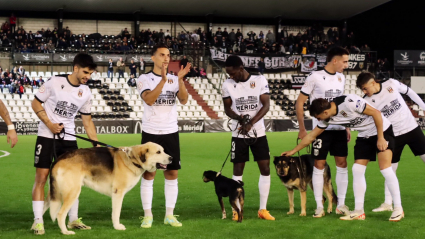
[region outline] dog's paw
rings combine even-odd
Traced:
[[[332,211],[332,208],[328,208],[327,211],[328,213],[332,213],[333,209]]]
[[[224,215],[223,213],[222,218],[222,219],[226,219],[227,218],[225,213]]]
[[[126,230],[126,228],[123,224],[119,224],[113,227],[117,230]]]
[[[65,235],[73,235],[76,233],[73,231],[62,231],[61,233]]]
[[[306,216],[306,212],[302,212],[298,215],[301,216]]]
[[[287,212],[287,215],[294,214],[294,212],[295,211],[291,210]]]

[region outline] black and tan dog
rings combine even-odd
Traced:
[[[120,223],[120,214],[124,195],[136,185],[140,180],[142,174],[146,171],[153,172],[157,169],[164,169],[171,161],[172,157],[164,153],[164,149],[160,145],[150,142],[145,144],[129,147],[115,148],[102,148],[98,147],[92,148],[80,149],[62,154],[52,166],[50,178],[50,193],[47,201],[50,201],[50,214],[53,221],[57,218],[62,233],[67,235],[76,233],[67,230],[65,223],[66,216],[71,207],[80,194],[82,185],[83,185],[108,196],[112,197],[112,217],[113,225],[116,230],[126,230],[125,226]]]
[[[309,155],[302,155],[300,158],[296,157],[289,157],[283,156],[275,157],[274,162],[277,174],[287,189],[289,204],[290,208],[288,214],[294,214],[294,194],[293,190],[296,189],[300,190],[301,202],[301,212],[300,216],[306,216],[306,192],[308,185],[313,189],[312,178],[314,163],[314,159]],[[324,190],[328,200],[328,207],[327,212],[332,213],[332,203],[337,204],[337,198],[333,189],[329,165],[326,163],[324,174]],[[323,197],[323,203],[327,200]]]
[[[226,219],[226,213],[222,197],[229,197],[229,200],[232,207],[238,214],[238,222],[242,222],[243,217],[244,197],[244,190],[243,185],[245,184],[241,181],[237,181],[228,178],[220,174],[218,176],[216,171],[209,170],[204,172],[203,177],[203,181],[206,182],[214,181],[215,189],[222,211],[222,219]],[[239,199],[240,207],[240,211],[236,204],[236,199]]]

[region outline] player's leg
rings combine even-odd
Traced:
[[[164,223],[176,227],[182,226],[182,224],[175,218],[174,213],[174,209],[177,201],[178,195],[178,170],[181,168],[180,163],[180,156],[179,135],[177,131],[176,133],[164,135],[161,135],[162,140],[160,145],[164,147],[164,152],[168,154],[173,158],[171,164],[167,165],[167,170],[164,171],[165,180],[164,187],[164,191],[166,203],[166,214],[164,219]]]
[[[254,161],[258,161],[257,162],[260,172],[259,185],[258,183],[260,198],[260,205],[258,213],[259,218],[267,220],[275,220],[275,218],[270,215],[269,211],[267,211],[267,203],[270,190],[270,155],[267,138],[268,137],[264,136],[258,138],[254,144],[250,146],[254,157]]]
[[[242,181],[244,168],[245,166],[245,162],[249,161],[249,146],[245,143],[243,139],[241,138],[232,137],[231,146],[231,161],[233,164],[233,174],[232,179],[238,181]],[[232,218],[233,221],[238,221],[238,213],[232,208],[233,215]],[[236,199],[236,206],[237,206],[240,211],[241,209],[240,203],[238,199]]]
[[[141,227],[144,228],[149,228],[152,226],[153,218],[152,209],[153,189],[154,177],[155,179],[156,172],[147,172],[146,170],[142,176],[140,188],[140,190],[142,205],[144,212],[144,217],[143,215],[142,220]],[[147,133],[142,131],[142,139],[141,144],[143,144],[149,142],[154,142],[158,140],[156,135],[150,134]]]
[[[349,212],[349,208],[345,204],[345,199],[348,186],[348,174],[347,163],[346,159],[348,154],[347,138],[347,134],[346,130],[340,130],[331,132],[333,135],[332,139],[332,143],[330,147],[330,154],[334,156],[336,165],[336,174],[335,179],[337,187],[337,191],[338,203],[336,210],[336,214],[347,215]]]
[[[326,214],[323,208],[323,198],[324,176],[324,171],[326,162],[326,158],[328,154],[331,142],[331,136],[329,131],[325,131],[315,139],[315,140],[312,144],[312,150],[311,154],[315,160],[313,171],[312,179],[313,189],[315,199],[317,207],[313,216],[317,218],[322,217]]]
[[[32,191],[32,201],[34,217],[34,222],[31,228],[34,232],[36,234],[40,235],[45,233],[44,228],[43,214],[44,204],[44,189],[49,173],[51,165],[53,159],[52,155],[53,139],[42,137],[37,137],[35,148],[34,163],[34,167],[36,167],[35,180]]]

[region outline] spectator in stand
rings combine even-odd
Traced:
[[[112,59],[109,59],[108,66],[108,68],[107,77],[112,79],[113,77],[113,63]]]
[[[42,86],[44,83],[44,81],[41,75],[38,80],[38,86]]]
[[[2,46],[4,47],[8,47],[10,42],[8,38],[6,37],[8,36],[3,36],[2,42]]]
[[[241,53],[245,53],[247,49],[247,44],[246,44],[244,39],[241,39],[241,41],[239,45],[240,54]]]
[[[265,58],[261,57],[259,62],[258,63],[258,70],[261,75],[263,75],[265,68],[265,64],[264,59]]]
[[[229,41],[232,46],[233,44],[236,40],[236,35],[234,31],[234,29],[232,29],[228,36]]]
[[[124,38],[125,37],[129,38],[130,36],[130,34],[128,30],[127,31],[127,27],[126,29],[125,27],[121,34],[122,37]]]
[[[6,84],[5,78],[3,74],[1,74],[0,77],[0,88],[2,93],[3,93],[3,89],[8,87],[5,86],[7,85]]]
[[[13,80],[13,78],[11,78],[11,81],[9,90],[11,94],[17,93],[16,92],[18,86],[18,82],[17,80]]]
[[[136,85],[136,80],[138,79],[136,79],[134,74],[131,74],[130,78],[127,83],[130,87],[135,87]]]
[[[188,63],[188,58],[187,60],[186,55],[184,55],[182,60],[180,62],[180,66],[183,66],[184,69]]]
[[[270,31],[272,30],[269,30],[266,36],[266,38],[269,44],[273,44],[274,43],[276,39],[275,40],[275,35]]]
[[[171,35],[169,31],[170,30],[166,30],[166,32],[164,34],[164,38],[167,39],[171,40]]]
[[[139,76],[145,72],[145,62],[142,57],[141,59],[140,57],[139,68]]]
[[[201,68],[200,73],[201,78],[207,78],[207,75],[204,68]]]
[[[225,37],[222,37],[221,42],[220,40],[220,45],[221,51],[225,53],[227,52],[228,44]]]
[[[215,36],[218,38],[216,39],[221,39],[222,38],[222,34],[221,27],[219,27],[215,34]]]
[[[242,39],[243,36],[240,30],[241,29],[237,29],[236,35],[236,39],[239,39],[240,36]]]
[[[265,37],[263,31],[260,31],[258,38],[259,39],[264,39]]]
[[[16,93],[19,94],[21,100],[22,97],[22,94],[26,93],[25,92],[25,90],[22,84],[20,83],[22,82],[18,82],[17,85],[16,89]]]
[[[81,37],[80,37],[75,45],[76,49],[84,49],[86,44]]]
[[[9,21],[4,21],[6,22],[2,24],[1,29],[3,32],[4,33],[5,33],[10,30],[10,26],[8,22]]]
[[[118,74],[118,78],[124,78],[124,70],[125,62],[124,64],[123,60],[121,56],[119,60],[118,60],[116,65],[117,65]]]
[[[366,52],[370,51],[370,47],[366,44],[361,48],[361,52]]]
[[[17,20],[15,15],[14,14],[13,12],[9,18],[10,25],[11,31],[14,35],[15,32],[16,24],[16,20]]]
[[[31,81],[31,86],[34,88],[38,88],[39,87],[39,83],[35,78],[34,76]]]
[[[20,66],[18,72],[21,76],[25,75],[25,71],[26,72],[24,68],[22,67],[24,66]]]
[[[247,34],[248,38],[248,42],[252,42],[253,43],[255,41],[256,33],[255,33],[252,31],[251,31]]]
[[[137,66],[134,62],[134,60],[131,60],[131,62],[129,66],[130,71],[130,75],[132,75],[136,76]]]

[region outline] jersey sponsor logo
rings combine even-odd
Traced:
[[[71,118],[73,118],[76,113],[78,109],[77,105],[76,105],[72,103],[71,102],[69,106],[67,101],[58,101],[55,108],[53,113],[62,117]]]
[[[170,84],[173,84],[174,80],[173,82],[173,79],[169,79],[166,81]]]
[[[393,93],[393,91],[392,87],[387,87],[387,89],[389,93]]]
[[[170,106],[174,105],[176,101],[175,98],[176,96],[174,92],[170,91],[166,91],[165,94],[160,94],[154,104],[156,106]]]
[[[236,109],[240,112],[242,112],[256,110],[258,106],[258,97],[256,96],[249,96],[245,99],[246,98],[242,97],[235,99]]]
[[[251,81],[250,84],[250,86],[253,90],[255,87],[255,82]]]
[[[345,117],[347,117],[348,116],[346,112],[342,110],[341,109],[340,114],[343,115]]]
[[[83,94],[83,90],[81,89],[79,89],[78,96],[79,97],[81,98]]]
[[[334,89],[329,90],[325,91],[325,99],[329,101],[327,102],[331,102],[334,98],[339,96],[342,95],[342,91],[338,89],[337,88],[334,92]]]
[[[393,114],[402,107],[401,103],[399,103],[398,99],[396,99],[392,101],[391,100],[390,105],[385,105],[381,110],[382,114],[387,118]]]
[[[361,105],[361,100],[357,100],[356,107],[357,108],[359,108]]]
[[[353,100],[352,99],[348,99],[348,102],[353,102]]]
[[[61,89],[65,88],[64,87],[64,85],[61,85]]]
[[[356,118],[352,120],[348,123],[347,124],[343,124],[343,126],[351,128],[351,127],[355,127],[355,126],[360,124],[364,121],[365,121],[366,118],[358,117],[356,117]]]
[[[40,87],[38,92],[43,93],[45,92],[45,86],[43,85]]]

